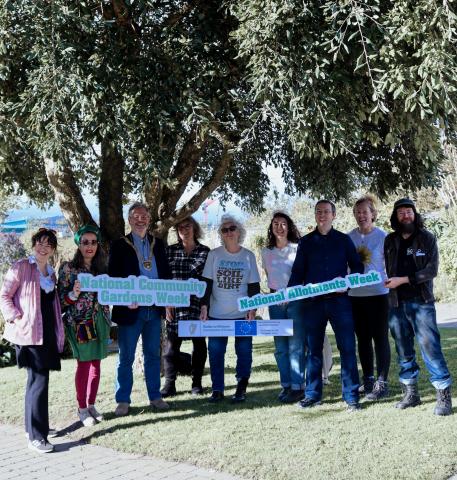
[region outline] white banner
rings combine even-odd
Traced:
[[[182,320],[178,321],[178,333],[179,337],[221,337],[244,336],[293,336],[293,321],[290,319],[275,319],[273,320],[209,320],[205,321],[197,320]]]

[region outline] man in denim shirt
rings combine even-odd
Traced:
[[[305,330],[305,337],[308,350],[306,365],[307,376],[305,394],[305,398],[298,403],[299,408],[308,408],[321,404],[322,392],[322,352],[326,325],[329,320],[335,333],[341,360],[342,395],[350,411],[359,410],[359,380],[356,353],[354,327],[351,305],[346,292],[339,292],[319,296],[303,301],[303,319]],[[332,280],[337,277],[345,277],[348,273],[348,267],[352,273],[364,273],[364,267],[349,236],[336,230],[331,226],[336,215],[335,205],[328,200],[319,200],[315,207],[316,229],[299,240],[297,253],[288,286],[322,282]]]
[[[413,201],[407,198],[396,201],[390,221],[394,231],[387,236],[384,244],[386,268],[388,278],[385,283],[390,290],[389,295],[390,310],[389,315],[389,326],[396,343],[396,349],[399,357],[400,377],[404,395],[401,401],[396,404],[396,408],[403,409],[420,404],[417,382],[419,374],[419,368],[416,362],[414,346],[414,335],[418,341],[424,362],[430,374],[430,379],[437,392],[437,403],[434,410],[435,415],[448,415],[452,413],[451,392],[450,393],[451,378],[441,349],[440,336],[437,326],[433,292],[433,279],[438,273],[438,251],[435,237],[425,229],[421,217],[417,212]]]

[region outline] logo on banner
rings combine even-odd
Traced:
[[[254,321],[236,321],[235,324],[235,336],[256,336],[257,334],[257,323]]]

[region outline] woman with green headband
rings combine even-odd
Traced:
[[[75,381],[78,406],[78,416],[84,426],[92,426],[98,421],[103,420],[103,416],[94,407],[100,379],[100,361],[107,356],[107,348],[111,323],[110,318],[109,307],[98,304],[97,292],[81,292],[80,283],[77,279],[78,273],[90,273],[97,276],[106,272],[106,259],[100,244],[100,232],[98,228],[92,225],[84,225],[74,234],[74,240],[78,248],[72,260],[62,264],[59,270],[58,288],[68,339],[77,362]]]

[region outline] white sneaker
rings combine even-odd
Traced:
[[[93,426],[96,424],[96,420],[93,418],[88,409],[89,408],[82,408],[84,409],[79,408],[78,411],[78,415],[80,420],[85,427]]]
[[[95,420],[99,422],[103,421],[103,415],[99,412],[97,410],[94,405],[88,405],[88,410],[90,414]]]
[[[54,446],[48,442],[44,440],[36,440],[38,439],[31,441],[29,440],[28,444],[28,448],[36,452],[41,454],[44,453],[49,453],[53,451],[54,450]]]

